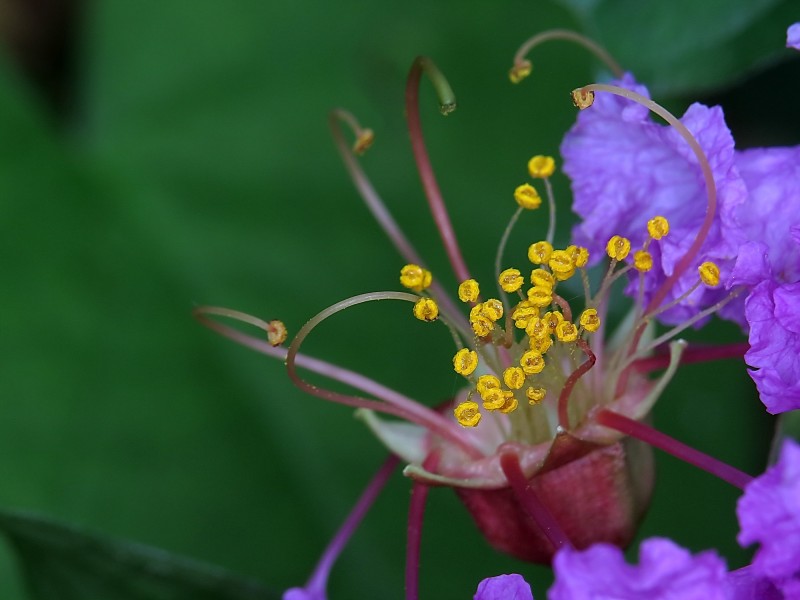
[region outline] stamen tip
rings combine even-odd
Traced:
[[[577,88],[571,92],[572,103],[581,110],[583,110],[589,107],[593,104],[595,95],[593,91],[589,90],[585,90],[585,88]]]
[[[449,102],[440,104],[439,108],[440,112],[443,116],[447,116],[456,110],[457,106],[456,102]]]
[[[372,145],[374,141],[374,132],[370,129],[364,129],[359,134],[353,145],[353,152],[359,156],[364,154]]]
[[[519,83],[530,75],[532,71],[532,65],[530,61],[526,60],[521,60],[523,61],[516,62],[509,71],[509,79],[514,85]]]
[[[281,345],[287,338],[288,333],[285,324],[279,320],[273,320],[268,323],[267,332],[267,337],[268,343],[274,347]]]

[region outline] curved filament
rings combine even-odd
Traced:
[[[540,33],[532,37],[523,43],[514,56],[514,64],[517,68],[521,67],[530,69],[530,62],[525,58],[535,47],[545,42],[552,40],[562,40],[574,42],[582,46],[588,50],[598,59],[606,65],[616,78],[620,78],[623,74],[623,70],[610,54],[610,53],[593,40],[574,31],[562,29],[555,29]]]

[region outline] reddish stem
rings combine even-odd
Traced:
[[[412,487],[407,528],[407,545],[405,583],[406,587],[406,600],[418,600],[419,592],[418,586],[419,580],[419,571],[421,536],[426,502],[430,486],[422,482],[415,480]],[[433,450],[422,463],[423,469],[429,472],[436,471],[440,457],[438,450]]]
[[[432,68],[432,62],[426,57],[416,57],[408,74],[405,97],[407,121],[415,160],[424,191],[426,195],[432,214],[454,272],[460,282],[471,278],[459,246],[439,187],[432,168],[422,132],[419,108],[419,89],[422,72]]]
[[[645,442],[670,454],[684,461],[710,473],[738,488],[743,489],[751,481],[753,477],[721,461],[712,457],[644,424],[607,409],[601,409],[596,416],[596,422],[607,427],[614,429]]]
[[[572,547],[571,542],[546,506],[542,503],[533,487],[522,471],[517,454],[511,451],[504,451],[500,457],[500,464],[508,482],[521,506],[541,530],[556,550],[566,547]]]
[[[580,365],[566,380],[558,399],[558,414],[559,426],[565,430],[569,430],[568,401],[575,384],[581,377],[593,367],[596,361],[596,357],[584,339],[578,339],[576,343],[587,356],[588,360]]]
[[[732,358],[741,358],[750,347],[748,343],[743,342],[723,345],[704,346],[687,348],[681,356],[680,363],[687,364]],[[670,353],[662,352],[654,356],[641,359],[634,362],[631,368],[638,372],[649,372],[667,367],[670,361]]]

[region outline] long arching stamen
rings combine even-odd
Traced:
[[[304,380],[296,372],[296,358],[302,343],[315,327],[329,317],[347,308],[367,302],[385,300],[398,300],[416,303],[421,297],[409,293],[389,291],[367,293],[348,298],[325,309],[309,320],[298,332],[288,349],[286,360],[287,373],[294,384],[302,390],[327,400],[359,408],[364,408],[395,415],[423,426],[431,432],[458,445],[473,456],[481,455],[477,449],[471,444],[458,425],[429,408],[399,393],[394,393],[381,402],[343,394],[313,385]]]
[[[405,574],[406,600],[417,600],[419,595],[418,585],[419,579],[419,568],[422,526],[429,487],[426,483],[415,479],[412,486],[407,531],[406,573]],[[438,466],[439,458],[439,452],[435,449],[425,460],[422,465],[425,471],[434,472]]]
[[[342,525],[326,548],[304,588],[310,598],[325,597],[326,593],[327,583],[332,566],[392,475],[399,462],[399,458],[394,455],[390,455],[383,464],[367,486]]]
[[[577,339],[576,344],[587,356],[587,360],[571,373],[564,383],[558,399],[558,416],[559,426],[565,431],[569,430],[568,402],[572,391],[578,380],[594,366],[597,359],[586,341],[582,339]]]
[[[594,56],[606,65],[616,78],[622,78],[623,70],[608,52],[593,40],[571,30],[555,29],[540,33],[530,38],[519,48],[514,57],[514,64],[509,74],[512,82],[517,83],[526,77],[531,71],[532,67],[531,63],[526,57],[535,47],[547,41],[554,40],[562,40],[574,42],[589,50]]]
[[[658,307],[677,281],[689,267],[696,257],[710,230],[716,213],[717,195],[713,173],[705,153],[695,137],[676,117],[656,102],[630,90],[617,86],[605,84],[589,84],[572,92],[575,102],[582,110],[591,106],[594,92],[598,91],[610,93],[633,101],[644,106],[667,121],[688,144],[698,160],[705,181],[707,194],[707,205],[705,218],[692,243],[687,251],[676,264],[673,272],[658,289],[644,312],[645,316]]]
[[[357,190],[369,210],[398,252],[407,262],[424,266],[424,262],[414,246],[402,231],[361,166],[354,153],[358,147],[365,149],[366,140],[371,142],[372,136],[371,130],[363,129],[356,118],[348,111],[338,108],[330,111],[328,122],[336,147]],[[456,324],[461,332],[470,332],[470,326],[444,288],[435,278],[430,287],[431,292],[451,321]],[[355,146],[351,148],[346,141],[338,121],[343,121],[351,128],[356,139]]]
[[[753,477],[723,462],[684,444],[675,439],[644,424],[607,409],[601,409],[596,416],[596,421],[600,424],[641,440],[697,467],[702,469],[743,490]]]
[[[748,342],[742,342],[720,345],[687,347],[680,360],[680,364],[688,364],[733,358],[742,359],[750,346]],[[635,360],[631,368],[638,372],[647,373],[668,367],[670,360],[669,354],[663,352],[654,356]]]
[[[572,544],[554,517],[540,499],[521,469],[519,459],[516,453],[512,451],[505,451],[500,454],[500,465],[513,492],[525,511],[534,521],[556,550],[566,547],[571,548]]]
[[[495,258],[495,278],[498,289],[498,297],[503,299],[504,309],[507,315],[510,316],[509,304],[507,298],[506,293],[499,284],[499,279],[502,268],[502,257],[512,230],[524,209],[520,206],[513,214],[502,235],[499,243]]]
[[[435,222],[454,272],[460,282],[471,278],[460,249],[436,179],[432,168],[423,137],[419,109],[419,87],[423,71],[429,77],[439,98],[441,112],[446,115],[454,110],[456,106],[455,98],[449,85],[440,71],[428,57],[421,56],[415,59],[408,75],[405,96],[406,112],[413,153],[421,181]]]

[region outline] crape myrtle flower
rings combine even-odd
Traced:
[[[533,600],[533,596],[529,585],[520,574],[509,574],[488,578],[482,581],[479,585],[473,600]]]
[[[787,33],[787,37],[786,46],[793,49],[800,50],[800,23],[795,23],[788,28]]]
[[[362,198],[403,258],[398,281],[407,291],[373,291],[337,302],[310,319],[298,332],[286,350],[280,346],[287,334],[284,325],[225,308],[200,306],[194,313],[202,323],[237,342],[286,362],[288,376],[302,391],[353,408],[395,457],[408,464],[403,473],[412,479],[406,564],[406,598],[416,600],[421,524],[429,486],[448,486],[456,492],[491,546],[519,558],[548,565],[559,550],[573,552],[601,543],[623,548],[630,543],[649,503],[654,480],[652,446],[663,449],[741,488],[752,478],[663,434],[644,423],[681,361],[742,356],[741,347],[691,347],[677,335],[731,305],[747,285],[721,286],[733,266],[716,264],[717,255],[727,260],[736,230],[722,226],[744,198],[743,186],[728,163],[733,150],[714,110],[701,110],[684,124],[651,99],[619,86],[590,84],[573,92],[573,103],[588,115],[597,94],[634,102],[618,109],[635,113],[634,125],[650,129],[647,141],[687,172],[682,188],[656,205],[630,205],[623,211],[636,216],[636,228],[620,218],[599,245],[594,238],[559,246],[555,240],[556,204],[550,180],[558,165],[553,157],[536,155],[527,162],[527,179],[509,191],[509,204],[516,207],[495,253],[493,278],[473,277],[463,258],[423,138],[418,102],[421,75],[427,74],[437,93],[443,115],[456,109],[451,86],[430,59],[421,56],[412,63],[406,86],[406,112],[413,153],[432,215],[459,285],[456,300],[444,289],[392,217],[357,159],[375,137],[344,109],[332,110],[329,123],[339,152]],[[412,303],[412,317],[426,323],[442,322],[456,347],[441,363],[464,378],[464,388],[444,405],[434,409],[362,375],[300,352],[304,340],[324,320],[362,303],[391,300]],[[371,485],[326,552],[306,586],[287,591],[287,599],[324,600],[326,573],[383,483]],[[559,38],[575,40],[596,54],[618,78],[624,74],[599,46],[573,32],[555,31],[537,35],[519,49],[509,76],[516,83],[532,72],[526,54],[542,41]],[[504,249],[516,223],[546,205],[546,233],[531,238],[526,258],[505,261]],[[628,275],[633,298],[627,317],[611,332],[606,321],[615,284]],[[297,369],[320,373],[365,395],[339,392],[306,382]],[[265,342],[211,318],[226,317],[255,326],[267,334]],[[621,117],[604,103],[599,103],[600,116],[611,124],[610,137]],[[653,129],[643,119],[650,110],[668,121],[671,129]],[[588,271],[591,264],[602,265],[598,284],[592,286]],[[342,125],[351,129],[356,141],[350,149]],[[672,326],[657,336],[656,320]],[[705,122],[695,136],[688,126]],[[683,311],[688,299],[698,307]]]

